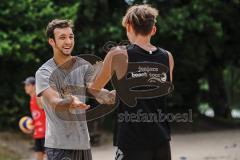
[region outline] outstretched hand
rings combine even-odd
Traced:
[[[96,96],[96,100],[101,104],[107,104],[111,105],[109,104],[113,104],[115,103],[116,95],[116,90],[109,91],[105,89],[102,89],[98,95]]]
[[[85,110],[89,109],[90,107],[90,105],[88,105],[82,102],[75,96],[71,95],[72,100],[72,104],[71,102],[70,107],[75,108],[79,108]]]

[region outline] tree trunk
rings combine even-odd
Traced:
[[[215,117],[218,118],[229,118],[231,117],[229,105],[224,81],[223,76],[223,71],[222,67],[218,66],[212,66],[212,68],[209,68],[207,72],[209,73],[207,75],[209,87],[209,103],[212,108],[213,108]]]

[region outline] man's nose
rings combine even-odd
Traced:
[[[66,38],[65,43],[70,44],[72,43],[72,40],[70,38]]]

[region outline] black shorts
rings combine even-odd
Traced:
[[[171,154],[170,143],[168,142],[164,142],[159,148],[153,149],[122,149],[118,148],[116,154],[115,160],[171,160]]]
[[[38,138],[40,139],[35,139],[35,143],[34,150],[37,152],[44,152],[45,150],[44,144],[45,142],[45,138]]]

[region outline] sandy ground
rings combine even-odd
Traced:
[[[183,134],[178,134],[172,135],[171,147],[172,149],[172,159],[175,160],[240,160],[240,129],[236,130],[215,131],[199,133]],[[34,155],[30,149],[33,144],[26,140],[15,140],[22,137],[15,135],[13,135],[9,138],[6,134],[0,133],[0,146],[7,146],[15,152],[23,154],[24,152],[25,157],[21,160],[34,160]],[[112,146],[111,141],[108,140],[105,144],[98,147],[92,147],[93,160],[114,160],[116,148]],[[109,135],[108,139],[111,139],[111,135]]]
[[[172,159],[175,160],[240,160],[240,130],[229,130],[227,131],[219,131],[199,133],[187,134],[182,135],[177,134],[172,136],[171,146],[172,150]],[[94,160],[113,160],[115,154],[116,148],[112,147],[111,144],[107,144],[100,147],[93,147],[92,151]]]

